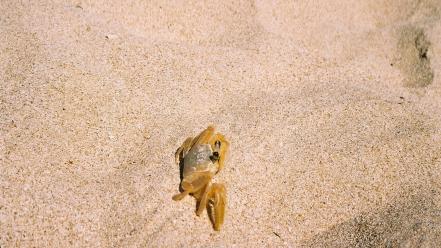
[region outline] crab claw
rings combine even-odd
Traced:
[[[219,231],[224,221],[225,210],[226,202],[226,190],[224,185],[222,184],[213,183],[211,187],[210,198],[210,202],[212,203],[214,211],[213,210],[210,214],[209,212],[211,221],[212,219],[214,230]]]

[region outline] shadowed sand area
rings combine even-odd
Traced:
[[[439,0],[295,1],[103,1],[23,1],[1,0],[0,5],[0,184],[0,247],[355,247],[433,247],[441,242],[441,7]],[[177,203],[170,198],[179,188],[179,167],[174,162],[174,152],[188,136],[193,136],[212,124],[231,141],[231,150],[224,170],[214,179],[227,187],[228,203],[225,222],[220,232],[213,231],[206,211],[200,218],[195,215],[195,200],[189,196]]]

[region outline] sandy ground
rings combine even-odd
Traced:
[[[342,247],[434,247],[441,242],[441,42],[441,4],[440,0],[292,1],[155,1],[24,1],[2,0],[0,4],[0,247]],[[212,123],[231,140],[231,150],[226,167],[214,180],[225,183],[228,193],[228,206],[225,224],[220,232],[213,231],[207,215],[195,216],[195,199],[188,197],[178,203],[170,199],[179,190],[179,169],[174,163],[174,152],[186,137],[195,135]]]

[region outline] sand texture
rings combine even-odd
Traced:
[[[435,0],[245,1],[118,1],[114,0],[38,1],[0,0],[0,247],[436,247],[441,241],[441,0]],[[171,199],[179,187],[179,168],[174,162],[174,152],[187,137],[196,135],[211,123],[231,141],[231,150],[224,169],[214,180],[225,184],[229,196],[225,223],[220,233],[213,230],[206,212],[200,217],[195,216],[195,200],[190,196],[177,203]]]

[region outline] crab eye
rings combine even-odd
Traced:
[[[210,157],[211,161],[212,159],[213,161],[214,162],[220,159],[219,153],[216,151],[214,152],[213,153]]]
[[[221,144],[222,143],[218,140],[216,141],[215,142],[215,146],[216,148],[220,148]]]

